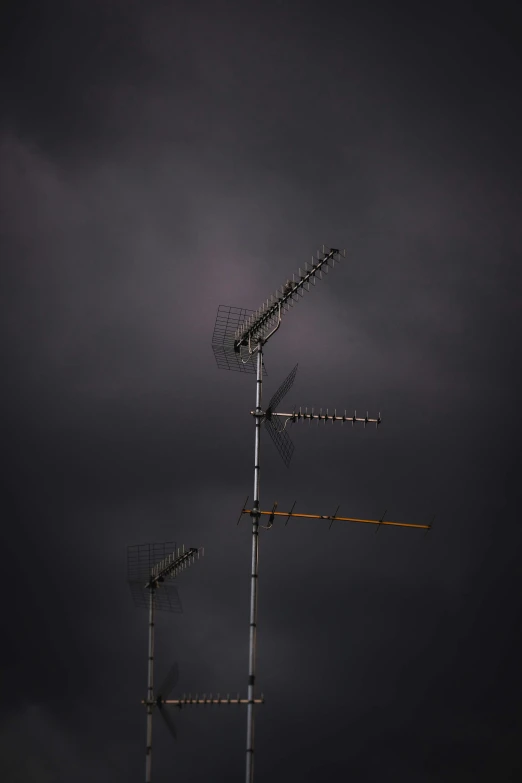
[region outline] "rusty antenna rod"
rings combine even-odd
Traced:
[[[330,529],[333,522],[345,522],[360,523],[381,526],[386,526],[410,528],[429,531],[433,525],[429,524],[408,523],[396,521],[385,520],[382,518],[379,520],[337,516],[337,512],[333,515],[325,515],[298,513],[293,511],[288,512],[278,511],[274,509],[270,510],[260,510],[258,514],[269,516],[269,523],[271,528],[273,523],[274,517],[286,517],[288,522],[289,518],[317,519],[330,521]],[[240,514],[246,514],[251,515],[252,509],[243,508]]]

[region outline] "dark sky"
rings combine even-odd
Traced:
[[[188,546],[205,546],[205,558],[178,579],[184,614],[160,616],[157,628],[157,679],[177,660],[182,671],[177,692],[246,692],[250,556],[250,522],[235,523],[253,481],[253,377],[217,370],[210,344],[218,304],[255,308],[323,244],[347,248],[347,259],[297,305],[266,349],[266,400],[297,361],[300,369],[287,403],[382,413],[383,426],[376,429],[295,426],[291,431],[296,449],[289,471],[263,434],[262,505],[319,513],[377,517],[436,523],[428,536],[412,531],[294,521],[262,533],[260,544],[258,682],[267,702],[257,712],[256,782],[329,780],[451,783],[516,780],[521,771],[520,558],[522,552],[519,406],[522,221],[521,7],[519,3],[306,2],[19,2],[2,15],[0,158],[3,469],[3,610],[1,658],[0,779],[5,783],[136,783],[144,778],[147,617],[134,606],[126,582],[126,545],[172,539]],[[243,781],[246,714],[242,707],[177,713],[178,742],[174,745],[163,725],[155,723],[154,781]]]

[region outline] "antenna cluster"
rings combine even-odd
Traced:
[[[184,546],[180,549],[170,541],[159,544],[141,544],[129,546],[127,552],[127,561],[128,581],[138,606],[147,607],[149,612],[148,635],[148,666],[147,699],[143,702],[147,708],[147,735],[145,779],[146,783],[151,783],[152,767],[152,724],[153,710],[156,705],[174,737],[176,728],[170,721],[168,715],[161,710],[164,694],[168,695],[178,680],[177,663],[172,667],[157,698],[154,697],[155,610],[182,611],[177,591],[172,582],[179,573],[193,563],[204,551],[193,547],[186,551]],[[173,594],[178,601],[172,601]]]
[[[381,423],[381,416],[374,418],[357,416],[356,410],[353,415],[330,413],[301,407],[290,412],[279,412],[278,407],[294,383],[297,371],[297,364],[277,390],[264,410],[262,406],[262,390],[264,370],[263,349],[266,343],[280,327],[282,316],[319,279],[347,253],[334,248],[327,249],[323,246],[316,258],[285,283],[253,313],[240,308],[219,306],[212,344],[218,367],[229,370],[256,373],[256,387],[255,408],[251,411],[255,425],[254,460],[254,494],[251,509],[243,508],[240,515],[248,514],[252,521],[248,679],[246,768],[246,783],[253,783],[254,769],[254,715],[256,676],[257,616],[257,600],[259,580],[259,528],[272,529],[275,516],[286,516],[286,524],[291,517],[298,517],[329,520],[331,528],[334,521],[361,522],[378,525],[377,530],[384,524],[395,526],[429,529],[429,526],[384,521],[384,516],[380,521],[337,516],[339,506],[331,516],[294,513],[295,502],[290,512],[276,512],[277,502],[271,511],[262,511],[260,505],[260,456],[261,428],[262,422],[288,468],[294,449],[288,430],[288,425],[301,421],[352,423],[375,424],[377,428]],[[265,514],[269,517],[267,526],[259,524]]]
[[[229,693],[225,699],[218,694],[217,698],[203,694],[203,698],[184,695],[178,699],[170,699],[169,696],[179,680],[178,664],[174,663],[156,694],[154,694],[155,618],[156,610],[164,610],[174,612],[183,612],[177,591],[173,583],[177,576],[204,555],[204,548],[177,548],[173,542],[131,545],[127,550],[127,561],[128,581],[137,606],[149,609],[148,637],[148,665],[147,698],[141,702],[147,708],[147,729],[145,783],[151,783],[152,771],[152,727],[153,711],[157,709],[172,737],[177,738],[176,726],[166,707],[221,705],[246,705],[250,703],[248,699],[230,698]],[[255,704],[264,704],[264,697],[253,700]]]
[[[264,702],[264,697],[256,697],[257,603],[259,580],[259,530],[272,530],[276,518],[285,518],[285,527],[291,519],[310,519],[327,521],[331,530],[333,523],[346,522],[373,525],[378,532],[382,526],[430,530],[431,525],[384,520],[386,512],[379,520],[339,516],[339,505],[333,514],[324,515],[295,512],[295,501],[289,512],[277,510],[277,501],[270,510],[262,510],[260,503],[260,462],[261,428],[263,424],[285,464],[289,466],[294,449],[289,433],[290,426],[301,421],[330,423],[373,424],[378,428],[382,417],[359,416],[336,412],[294,407],[290,412],[279,412],[279,407],[294,383],[298,367],[297,363],[263,409],[262,400],[263,379],[266,374],[263,355],[265,345],[281,325],[282,316],[342,257],[346,258],[346,251],[323,247],[321,252],[288,280],[255,311],[229,306],[219,306],[212,339],[212,348],[219,368],[256,375],[255,409],[251,410],[255,426],[254,453],[254,492],[251,507],[247,509],[248,497],[242,507],[238,522],[247,514],[252,522],[250,588],[250,603],[247,698],[214,695],[184,694],[178,698],[168,698],[179,679],[177,663],[172,667],[159,691],[154,696],[154,619],[156,610],[182,612],[181,605],[175,583],[178,576],[204,554],[203,548],[178,549],[172,542],[136,545],[128,548],[128,579],[136,604],[149,609],[148,697],[142,702],[147,709],[146,783],[151,782],[152,738],[152,717],[154,709],[158,709],[174,738],[177,731],[166,707],[225,705],[245,705],[247,709],[246,756],[246,783],[254,783],[254,707]]]

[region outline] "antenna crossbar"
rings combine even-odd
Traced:
[[[306,421],[326,421],[346,423],[352,423],[352,425],[356,423],[371,424],[375,423],[378,428],[382,420],[380,415],[376,418],[370,418],[367,413],[365,417],[357,416],[355,411],[353,416],[346,413],[338,415],[336,411],[331,415],[328,410],[324,414],[321,409],[319,413],[315,413],[313,409],[309,413],[307,409],[303,412],[301,408],[299,411],[294,411],[290,413],[279,412],[275,413],[266,411],[264,415],[268,418],[279,417],[290,421],[294,423],[301,420]],[[255,411],[251,411],[251,415],[258,415]]]
[[[200,698],[198,694],[194,697],[190,694],[188,696],[184,694],[180,699],[165,699],[155,700],[152,704],[168,705],[181,707],[185,706],[224,705],[247,705],[253,702],[248,699],[241,699],[238,693],[237,698],[230,698],[229,694],[225,697],[220,697],[219,693],[216,698],[211,694],[207,697],[206,693]],[[264,698],[262,694],[261,698],[254,699],[253,704],[264,704]],[[146,701],[142,700],[141,704],[150,704]]]
[[[288,512],[270,510],[270,511],[259,510],[257,513],[260,515],[268,515],[272,519],[277,516],[297,518],[314,519],[326,520],[332,523],[334,521],[360,523],[381,526],[385,526],[402,527],[425,530],[427,531],[431,529],[431,525],[393,521],[368,519],[336,516],[336,514],[332,515],[324,515],[297,513],[292,511]],[[251,514],[251,509],[243,509],[241,514]]]

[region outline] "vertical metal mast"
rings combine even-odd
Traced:
[[[152,783],[152,725],[154,707],[158,709],[170,729],[169,720],[161,708],[165,700],[177,680],[177,664],[173,668],[155,699],[154,696],[155,611],[168,611],[181,614],[182,610],[177,590],[174,582],[177,576],[203,554],[204,549],[190,548],[188,550],[177,548],[175,542],[165,542],[156,544],[141,544],[129,546],[127,550],[127,577],[136,605],[149,610],[148,635],[147,699],[141,702],[146,705],[146,750],[145,783]]]
[[[148,676],[147,699],[147,726],[145,783],[151,783],[152,749],[152,728],[153,698],[153,691],[154,681],[153,676],[154,654],[154,622],[155,600],[155,587],[149,588],[149,622],[148,645]]]
[[[252,560],[251,583],[249,644],[249,672],[248,683],[246,768],[246,783],[252,783],[254,768],[254,710],[256,655],[257,617],[257,591],[258,575],[260,496],[260,444],[261,424],[263,417],[261,404],[262,398],[262,378],[263,374],[262,353],[262,340],[258,340],[257,348],[255,431],[254,484],[253,508],[251,513],[252,519]]]
[[[384,521],[385,514],[378,520],[338,516],[339,505],[333,515],[303,514],[294,512],[295,502],[289,512],[277,512],[277,501],[271,511],[260,509],[260,431],[262,421],[287,467],[294,449],[286,427],[299,421],[345,422],[380,425],[382,417],[373,418],[357,416],[356,411],[353,416],[337,415],[335,408],[333,414],[304,410],[294,408],[292,412],[284,413],[277,410],[279,405],[293,384],[297,370],[297,364],[274,394],[264,412],[261,408],[263,364],[263,346],[280,326],[282,317],[316,282],[346,253],[335,248],[327,249],[323,246],[322,252],[301,270],[284,284],[254,312],[241,308],[226,306],[219,306],[212,341],[212,346],[218,366],[223,369],[256,374],[256,408],[250,412],[255,418],[255,469],[253,506],[250,510],[243,507],[238,522],[243,514],[249,514],[252,520],[252,560],[249,643],[249,677],[248,681],[246,783],[254,783],[254,704],[263,701],[255,698],[258,572],[259,544],[259,529],[271,529],[276,516],[291,517],[327,520],[331,529],[334,521],[374,524],[377,532],[382,525],[430,530],[431,525]],[[184,699],[164,702],[180,706],[188,702]],[[262,514],[269,517],[267,525],[260,525]],[[257,352],[257,363],[254,369],[253,357]],[[215,703],[221,703],[219,697]],[[237,703],[242,703],[238,696]]]
[[[230,306],[219,306],[211,345],[219,368],[247,373],[256,372],[256,408],[253,412],[256,424],[255,439],[255,465],[254,498],[251,514],[252,520],[252,558],[249,651],[249,670],[247,716],[247,738],[246,783],[253,783],[254,729],[254,703],[257,620],[258,542],[260,514],[259,497],[259,473],[260,433],[261,423],[266,416],[261,407],[261,397],[263,368],[262,347],[280,326],[282,317],[316,282],[346,253],[335,248],[327,249],[323,247],[322,252],[318,251],[318,259],[312,258],[312,264],[289,279],[255,312]],[[278,428],[272,428],[269,433],[278,442],[285,437]],[[257,351],[256,371],[252,360]]]

